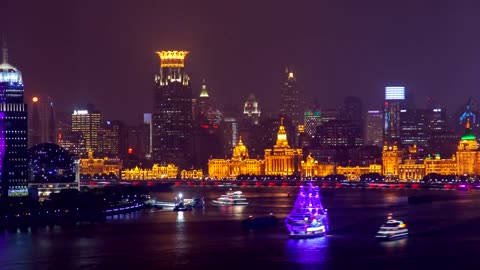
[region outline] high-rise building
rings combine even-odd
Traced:
[[[56,124],[54,105],[53,101],[50,97],[46,96],[34,96],[30,104],[29,115],[29,147],[39,144],[44,143],[57,143]]]
[[[421,149],[428,146],[428,126],[429,110],[423,109],[401,109],[400,112],[400,141],[403,146],[410,146],[417,145]]]
[[[28,196],[28,164],[27,143],[28,133],[27,106],[24,102],[24,87],[21,72],[8,63],[8,51],[4,43],[3,52],[3,60],[0,66],[0,152],[1,180],[2,196]]]
[[[384,116],[384,140],[390,142],[399,141],[400,137],[400,113],[401,109],[404,109],[405,103],[405,87],[401,86],[391,86],[385,88]]]
[[[363,125],[362,124],[363,119],[362,118],[362,103],[360,98],[350,96],[345,98],[343,111],[344,113],[343,118],[352,122],[352,124],[362,129]]]
[[[321,125],[322,123],[321,111],[319,110],[311,109],[313,110],[309,110],[305,111],[304,116],[304,132],[310,136],[311,137],[315,134],[317,127]]]
[[[243,113],[245,118],[250,122],[256,125],[258,125],[261,113],[258,103],[258,102],[255,97],[254,94],[250,94],[245,103]]]
[[[349,146],[347,147],[362,146],[362,134],[360,128],[352,123],[351,121],[345,120],[332,120],[318,127],[315,135],[316,143],[322,146]]]
[[[122,154],[126,154],[127,153],[122,153],[121,148],[122,143],[121,143],[125,136],[121,136],[124,130],[124,126],[122,122],[118,121],[103,121],[100,127],[98,145],[99,151],[102,155],[110,157],[118,157]]]
[[[382,147],[383,143],[383,114],[381,111],[377,110],[369,110],[367,113],[366,119],[365,138],[365,144],[368,145],[373,145],[377,146]]]
[[[144,113],[144,120],[143,125],[147,127],[148,128],[148,132],[147,139],[148,142],[145,146],[145,157],[148,159],[150,159],[152,155],[152,131],[153,127],[152,120],[152,114],[150,113]]]
[[[163,51],[157,52],[161,60],[160,69],[159,73],[155,77],[155,86],[153,96],[153,105],[152,120],[153,126],[152,157],[155,162],[160,162],[173,163],[182,168],[188,167],[188,160],[190,156],[189,149],[189,139],[191,135],[192,123],[192,91],[190,83],[190,79],[184,68],[184,61],[187,51]]]
[[[286,77],[283,83],[281,91],[281,99],[280,114],[291,122],[294,127],[300,124],[302,119],[301,118],[302,116],[300,112],[300,108],[299,93],[293,71],[287,67],[285,71],[285,75]]]
[[[91,109],[89,110],[74,110],[72,117],[72,132],[81,132],[84,140],[85,140],[85,146],[87,151],[99,152],[99,135],[101,124],[101,116],[100,112]],[[88,153],[80,153],[80,155],[84,156]]]

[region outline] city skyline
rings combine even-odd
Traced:
[[[341,104],[344,96],[369,96],[363,100],[365,110],[381,108],[384,86],[401,85],[414,92],[415,102],[422,107],[428,96],[436,96],[439,104],[453,114],[474,92],[478,81],[475,71],[480,55],[476,49],[480,40],[471,33],[478,19],[474,11],[479,7],[477,3],[452,3],[435,1],[433,5],[411,1],[393,4],[380,1],[369,1],[371,9],[360,9],[355,2],[347,6],[340,3],[296,3],[293,9],[286,1],[274,4],[258,3],[252,8],[249,4],[205,3],[175,4],[144,1],[140,3],[120,3],[112,7],[109,3],[55,3],[48,8],[44,8],[44,3],[7,1],[6,23],[2,35],[9,45],[12,63],[25,73],[26,101],[35,95],[47,95],[53,98],[59,111],[71,111],[89,103],[95,104],[108,119],[123,120],[130,124],[137,124],[151,107],[150,93],[159,64],[155,51],[175,49],[192,51],[187,60],[186,70],[192,76],[192,88],[195,95],[200,92],[202,79],[207,78],[210,95],[224,106],[235,105],[241,112],[241,104],[235,100],[244,100],[253,92],[266,114],[276,114],[279,109],[282,76],[285,66],[291,66],[295,72],[298,87],[303,99],[317,99],[324,108]],[[271,20],[265,21],[263,16],[265,11],[269,12]],[[140,93],[132,100],[129,94],[133,91]],[[130,12],[140,7],[144,12]],[[162,25],[176,26],[173,30]],[[165,15],[157,16],[159,10]]]

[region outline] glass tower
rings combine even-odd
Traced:
[[[24,88],[21,72],[14,67],[8,64],[8,51],[5,44],[3,50],[3,60],[0,66],[0,152],[1,180],[2,196],[28,196],[28,192],[27,155],[27,140],[28,136],[27,132],[28,128],[27,117],[27,106],[24,102]]]
[[[192,122],[192,91],[188,74],[184,71],[184,61],[187,51],[159,51],[158,54],[161,60],[160,71],[155,77],[155,85],[153,94],[152,133],[152,157],[155,162],[173,163],[180,167],[187,166],[189,155],[189,146],[188,141],[191,136]]]

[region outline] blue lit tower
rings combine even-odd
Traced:
[[[173,163],[180,167],[186,167],[191,156],[189,141],[192,131],[192,91],[190,83],[190,79],[184,68],[184,59],[188,52],[186,51],[162,51],[157,52],[161,60],[160,71],[155,77],[155,84],[153,96],[152,128],[152,157],[155,162],[169,163]]]
[[[384,141],[391,143],[395,142],[399,142],[400,138],[400,130],[401,126],[400,115],[401,111],[405,106],[405,87],[401,86],[391,86],[385,88],[384,116]]]
[[[3,60],[0,66],[0,152],[1,180],[2,196],[28,196],[27,153],[27,132],[28,128],[27,115],[27,106],[24,102],[24,89],[21,72],[8,63],[8,51],[5,43],[2,50]]]

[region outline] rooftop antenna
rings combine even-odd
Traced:
[[[2,51],[2,55],[3,63],[8,63],[8,52],[7,43],[4,39],[3,44]]]

